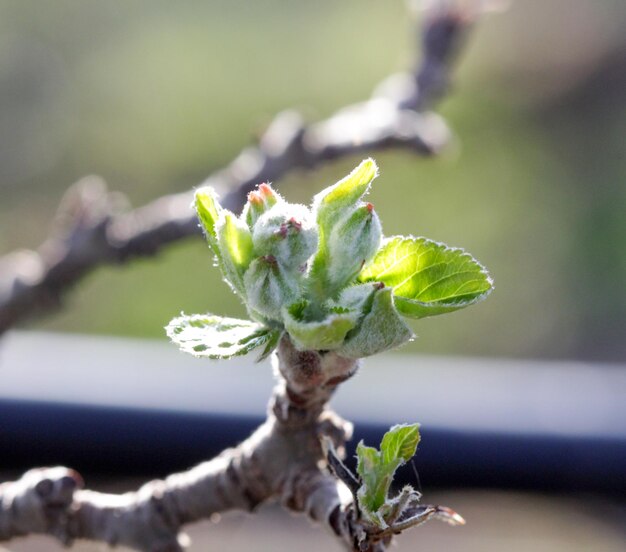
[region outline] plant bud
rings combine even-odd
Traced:
[[[377,246],[380,240],[380,223],[377,216],[360,200],[368,191],[379,170],[372,158],[364,161],[346,177],[334,185],[314,196],[313,209],[318,226],[319,238],[319,247],[311,262],[309,274],[309,293],[321,302],[329,297],[335,297],[342,287],[348,284],[355,274],[350,262],[356,254],[359,267],[364,255],[358,246],[363,245],[367,254],[367,246],[370,239],[376,242]],[[346,222],[356,212],[356,217],[369,220],[370,231],[361,236],[355,231],[340,230],[339,226],[345,226]],[[331,242],[336,241],[340,235],[352,242],[339,247],[334,247]],[[352,240],[358,240],[364,237],[367,241],[363,244],[353,243]],[[358,220],[352,222],[352,226],[358,225]],[[339,267],[343,262],[345,267]],[[343,258],[347,254],[352,256]]]
[[[244,283],[248,306],[252,317],[257,313],[272,320],[281,321],[281,307],[291,304],[296,300],[298,291],[297,281],[283,268],[275,257],[271,255],[256,258],[250,265],[244,276]]]
[[[244,207],[242,214],[242,220],[252,229],[258,219],[275,205],[283,202],[281,196],[274,191],[268,183],[258,185],[258,189],[253,191],[248,194],[248,200]]]
[[[306,270],[306,262],[315,251],[317,247],[317,232],[310,212],[305,206],[282,203],[276,205],[258,219],[254,226],[252,238],[256,254],[274,256],[285,270],[294,274],[302,275]]]
[[[356,206],[334,226],[327,243],[328,253],[326,270],[327,274],[327,283],[333,294],[353,281],[363,266],[379,249],[382,237],[382,231],[380,221],[371,203]]]

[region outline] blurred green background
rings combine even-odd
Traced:
[[[497,289],[485,303],[455,314],[425,320],[413,325],[420,338],[402,350],[432,353],[622,361],[626,358],[626,37],[626,4],[621,0],[523,0],[481,21],[463,53],[452,93],[439,107],[457,136],[449,150],[439,159],[418,159],[406,153],[375,154],[382,171],[371,195],[388,234],[412,233],[466,248],[491,270]],[[63,191],[80,177],[96,172],[137,206],[162,194],[190,189],[252,142],[276,112],[288,107],[300,108],[309,120],[321,119],[345,104],[365,99],[384,76],[411,66],[415,55],[413,26],[403,1],[357,0],[302,2],[280,1],[56,0],[52,2],[0,0],[0,254],[22,247],[34,248],[44,239]],[[159,257],[93,273],[69,295],[65,310],[29,325],[36,328],[165,339],[162,327],[182,310],[244,316],[243,308],[220,280],[204,242],[195,239],[172,247]],[[353,158],[330,165],[315,174],[295,174],[277,184],[288,199],[307,202],[312,195],[344,174],[361,159]]]

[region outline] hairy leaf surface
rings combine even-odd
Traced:
[[[216,316],[209,314],[199,315],[182,315],[172,320],[166,328],[167,334],[173,342],[177,344],[181,350],[197,357],[206,357],[214,359],[225,359],[246,354],[259,347],[265,346],[260,359],[269,355],[277,344],[280,337],[281,331],[276,329],[270,329],[250,321]]]
[[[415,453],[419,438],[419,424],[403,424],[392,427],[383,437],[379,451],[372,447],[367,447],[361,441],[357,447],[357,472],[361,479],[362,484],[357,493],[359,504],[363,514],[371,521],[382,527],[386,526],[384,518],[384,509],[395,472],[402,465],[412,458]]]
[[[391,288],[385,288],[374,292],[370,310],[364,317],[357,328],[351,331],[338,352],[343,356],[351,358],[361,358],[373,355],[401,345],[412,339],[414,334],[411,329],[407,326],[394,307]]]
[[[415,455],[416,449],[420,439],[419,430],[419,424],[400,424],[392,427],[384,436],[381,442],[381,452],[383,462],[388,463],[394,462],[400,458],[403,463],[407,462]]]
[[[334,312],[329,313],[320,321],[310,321],[303,319],[299,314],[303,303],[297,303],[288,308],[283,308],[282,315],[285,327],[296,347],[301,350],[333,350],[341,346],[347,333],[356,325],[360,314],[356,311],[338,309]]]
[[[318,221],[320,225],[326,224],[340,212],[356,204],[368,190],[372,181],[378,175],[378,169],[374,159],[368,159],[363,161],[348,175],[334,185],[325,189],[314,197],[313,204]]]
[[[362,441],[357,446],[357,472],[362,480],[362,485],[357,494],[361,509],[370,514],[375,514],[384,505],[388,490],[391,484],[393,476],[393,470],[391,470],[381,462],[380,452],[372,447],[365,446]]]
[[[221,254],[221,266],[224,276],[227,280],[241,296],[244,300],[246,296],[243,278],[244,274],[252,260],[253,247],[251,234],[246,224],[241,221],[231,213],[227,212],[220,220],[215,228],[218,244]]]
[[[217,237],[215,227],[219,218],[220,214],[223,210],[219,204],[215,191],[210,187],[204,187],[197,190],[194,197],[194,206],[208,242],[211,247],[219,259],[221,256],[217,241]]]
[[[407,317],[420,318],[454,311],[475,303],[485,298],[492,291],[493,283],[485,268],[465,251],[423,238],[397,236],[387,239],[372,260],[358,275],[361,282],[379,281],[392,288],[395,299],[395,305],[399,312]]]
[[[349,283],[333,273],[337,271],[337,266],[341,267],[346,263],[350,264],[359,256],[356,252],[358,242],[351,241],[349,245],[353,246],[354,254],[343,251],[333,253],[331,245],[333,233],[337,226],[344,222],[344,217],[358,205],[361,199],[367,192],[378,171],[376,163],[371,159],[365,160],[347,176],[339,182],[316,195],[313,202],[313,211],[318,227],[318,248],[312,260],[311,269],[309,276],[311,292],[318,297],[331,297],[344,285]],[[380,224],[376,217],[375,223],[368,225],[375,227],[368,230],[370,234],[376,234],[374,241],[380,240]],[[347,276],[355,277],[350,267],[347,268]],[[357,259],[357,271],[363,259]]]

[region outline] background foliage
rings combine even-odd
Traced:
[[[1,0],[0,5],[0,253],[41,243],[64,188],[85,174],[98,173],[137,205],[161,194],[188,189],[228,161],[282,108],[297,106],[311,119],[323,117],[344,104],[364,99],[383,77],[412,63],[414,38],[403,1],[356,0],[305,2],[265,1],[84,1],[28,2]],[[459,140],[438,160],[419,160],[401,152],[376,156],[382,174],[371,196],[388,235],[414,233],[466,248],[491,270],[497,289],[486,303],[453,316],[428,319],[413,325],[420,338],[402,350],[441,353],[624,360],[626,353],[623,331],[626,308],[626,218],[624,214],[626,160],[623,151],[626,128],[626,5],[618,0],[527,0],[513,3],[508,12],[483,20],[462,61],[454,93],[441,106]],[[158,259],[137,262],[122,269],[108,268],[97,271],[70,296],[68,309],[35,326],[48,329],[165,338],[162,327],[179,312],[211,312],[241,317],[245,310],[221,281],[205,243],[201,239],[176,246]],[[278,185],[291,200],[303,201],[348,172],[360,159],[349,159],[312,174],[293,175]]]

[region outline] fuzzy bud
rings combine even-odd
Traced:
[[[293,303],[297,299],[298,288],[297,281],[284,269],[274,255],[266,255],[253,260],[244,276],[244,283],[250,315],[256,318],[255,313],[276,321],[281,321],[281,308],[285,305]]]
[[[365,263],[372,258],[380,246],[382,237],[382,230],[379,218],[370,203],[361,203],[348,212],[333,228],[328,239],[327,279],[330,289],[339,290],[353,281]]]
[[[256,254],[274,256],[285,270],[296,275],[302,275],[306,270],[306,262],[315,251],[317,247],[317,232],[310,212],[305,206],[282,203],[276,205],[258,219],[254,226],[253,233],[253,243]]]
[[[319,240],[319,247],[311,263],[308,286],[310,294],[319,301],[335,298],[340,291],[353,280],[365,260],[371,256],[371,248],[377,249],[381,238],[380,222],[371,205],[360,201],[369,190],[372,181],[377,175],[377,166],[373,160],[369,159],[364,161],[345,178],[315,196],[313,204],[313,210],[318,224]]]
[[[280,195],[274,191],[268,183],[264,183],[259,185],[257,189],[248,194],[248,200],[244,207],[242,214],[242,220],[245,221],[251,230],[260,217],[278,203],[283,203],[284,201]]]

